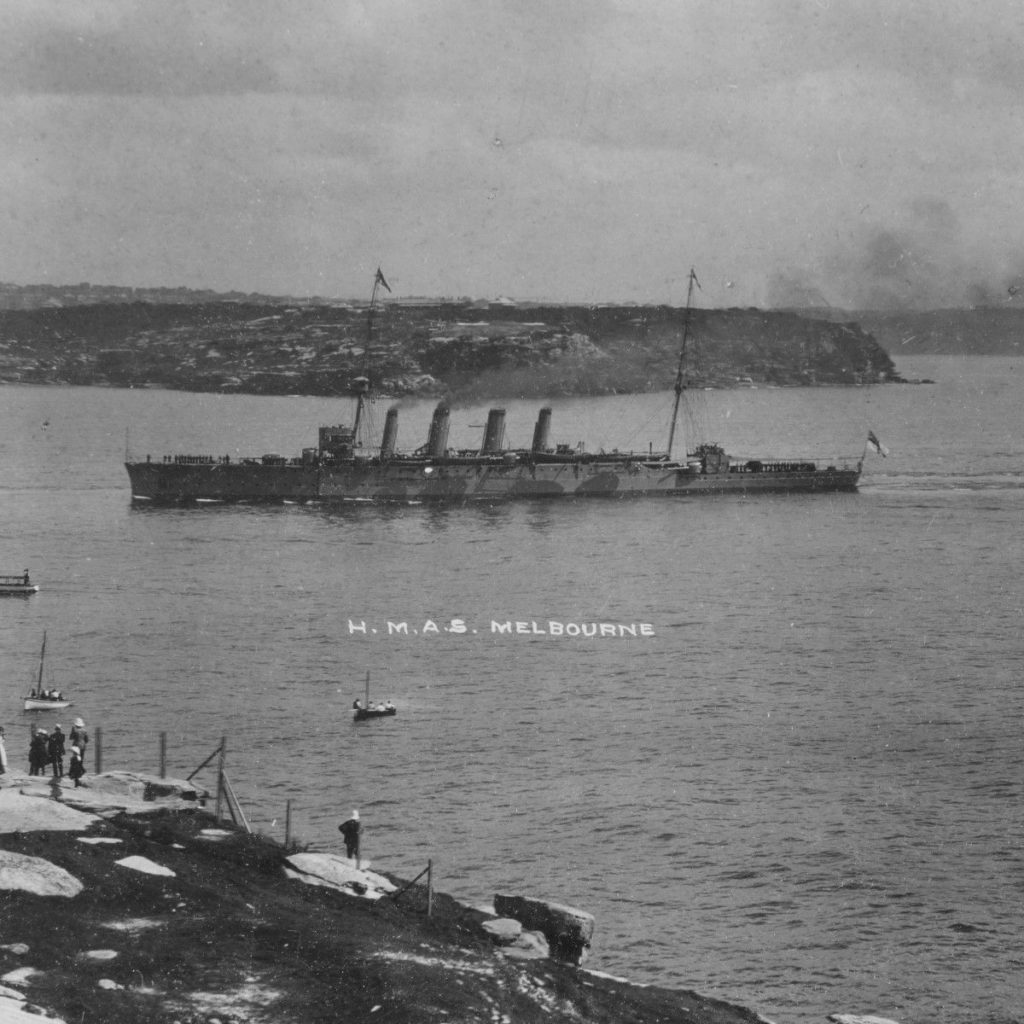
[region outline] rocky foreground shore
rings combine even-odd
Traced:
[[[191,784],[122,772],[87,777],[87,787],[17,774],[0,775],[0,1024],[26,1024],[33,1020],[202,1024],[246,1022],[487,1022],[491,1024],[590,1022],[597,1024],[686,1021],[690,1024],[753,1024],[763,1019],[751,1011],[689,992],[639,986],[588,971],[571,963],[585,942],[562,948],[543,920],[532,933],[514,918],[471,908],[435,892],[429,902],[426,888],[357,866],[343,856],[293,850],[214,819]],[[495,900],[506,914],[527,915],[530,900],[508,895]]]

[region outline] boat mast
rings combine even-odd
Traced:
[[[365,696],[365,705],[368,709],[369,705],[370,679],[370,673],[368,670],[366,675]]]
[[[694,285],[700,286],[692,266],[689,273],[686,305],[684,313],[682,337],[679,361],[674,388],[675,396],[667,449],[667,455],[671,458],[681,398],[684,387],[684,369],[686,354],[686,346],[688,337],[691,305]]]
[[[46,631],[44,630],[40,659],[37,686],[37,693],[42,693],[42,684],[46,642]]]

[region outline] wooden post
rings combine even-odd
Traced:
[[[217,789],[215,813],[215,817],[219,821],[221,817],[221,812],[223,788],[223,779],[226,749],[226,736],[223,736],[221,741],[218,760],[217,781]]]
[[[291,835],[291,816],[292,802],[289,798],[286,802],[285,829],[285,847],[286,851],[290,849]]]
[[[432,879],[432,859],[428,859],[427,880],[427,916],[432,917],[433,890]]]
[[[102,727],[97,727],[95,731],[94,773],[98,775],[102,773]]]
[[[160,778],[166,778],[166,759],[167,735],[165,731],[160,732]]]

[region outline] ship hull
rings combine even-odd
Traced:
[[[359,502],[443,503],[548,498],[695,496],[734,493],[803,493],[856,491],[860,473],[859,467],[819,466],[804,462],[750,470],[747,463],[710,473],[697,466],[675,463],[592,459],[551,462],[523,461],[512,464],[498,460],[356,460],[344,465],[302,465],[272,466],[237,464],[182,465],[146,462],[126,463],[134,501],[158,504],[188,504],[208,502]]]

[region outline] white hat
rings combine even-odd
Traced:
[[[78,728],[84,728],[85,724],[82,718],[76,718],[74,722],[74,726]]]
[[[359,820],[359,814],[358,810],[353,810],[352,814],[352,818],[355,820]]]

